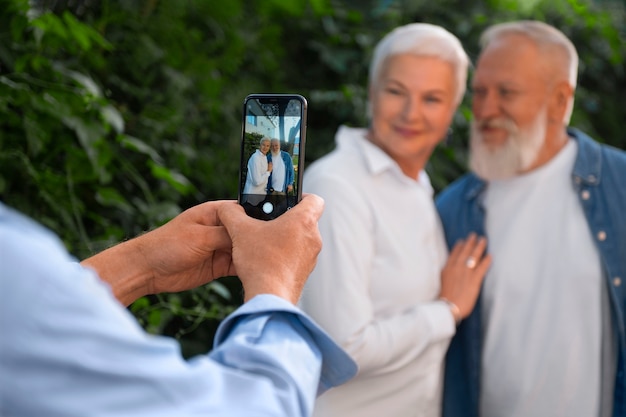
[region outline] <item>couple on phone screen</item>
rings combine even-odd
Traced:
[[[293,194],[295,175],[291,154],[281,150],[280,139],[264,137],[260,140],[259,147],[250,157],[247,164],[247,173],[243,193],[243,203],[247,211],[254,211],[262,218],[268,215],[260,205],[266,201],[271,202],[273,207],[278,207],[288,204],[288,196]]]

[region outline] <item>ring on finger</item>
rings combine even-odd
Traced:
[[[477,263],[477,261],[475,257],[471,256],[470,255],[467,259],[465,264],[467,268],[472,269],[476,267]]]

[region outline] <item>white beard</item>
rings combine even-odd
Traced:
[[[500,118],[484,122],[489,125],[501,127],[507,130],[508,136],[505,143],[492,150],[485,143],[479,128],[480,123],[472,119],[470,134],[470,168],[481,178],[488,181],[505,179],[513,177],[527,170],[535,161],[544,143],[547,127],[547,110],[544,106],[528,129],[520,130],[509,118]]]

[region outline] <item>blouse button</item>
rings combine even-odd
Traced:
[[[597,238],[599,241],[603,241],[606,240],[607,234],[606,236],[606,232],[602,231],[601,231],[597,233]]]
[[[614,286],[619,287],[621,284],[621,278],[619,277],[615,277],[614,279],[613,277],[613,282]]]
[[[581,198],[584,200],[588,200],[590,198],[590,194],[588,190],[583,190],[581,193]]]

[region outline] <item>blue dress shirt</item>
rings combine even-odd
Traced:
[[[115,299],[107,284],[71,257],[53,233],[0,203],[0,416],[68,417],[105,416],[307,416],[311,414],[316,395],[351,378],[356,373],[356,365],[316,324],[287,301],[272,295],[257,296],[242,306],[222,323],[216,335],[214,348],[209,354],[185,360],[181,355],[178,343],[173,339],[147,334],[128,311]]]

